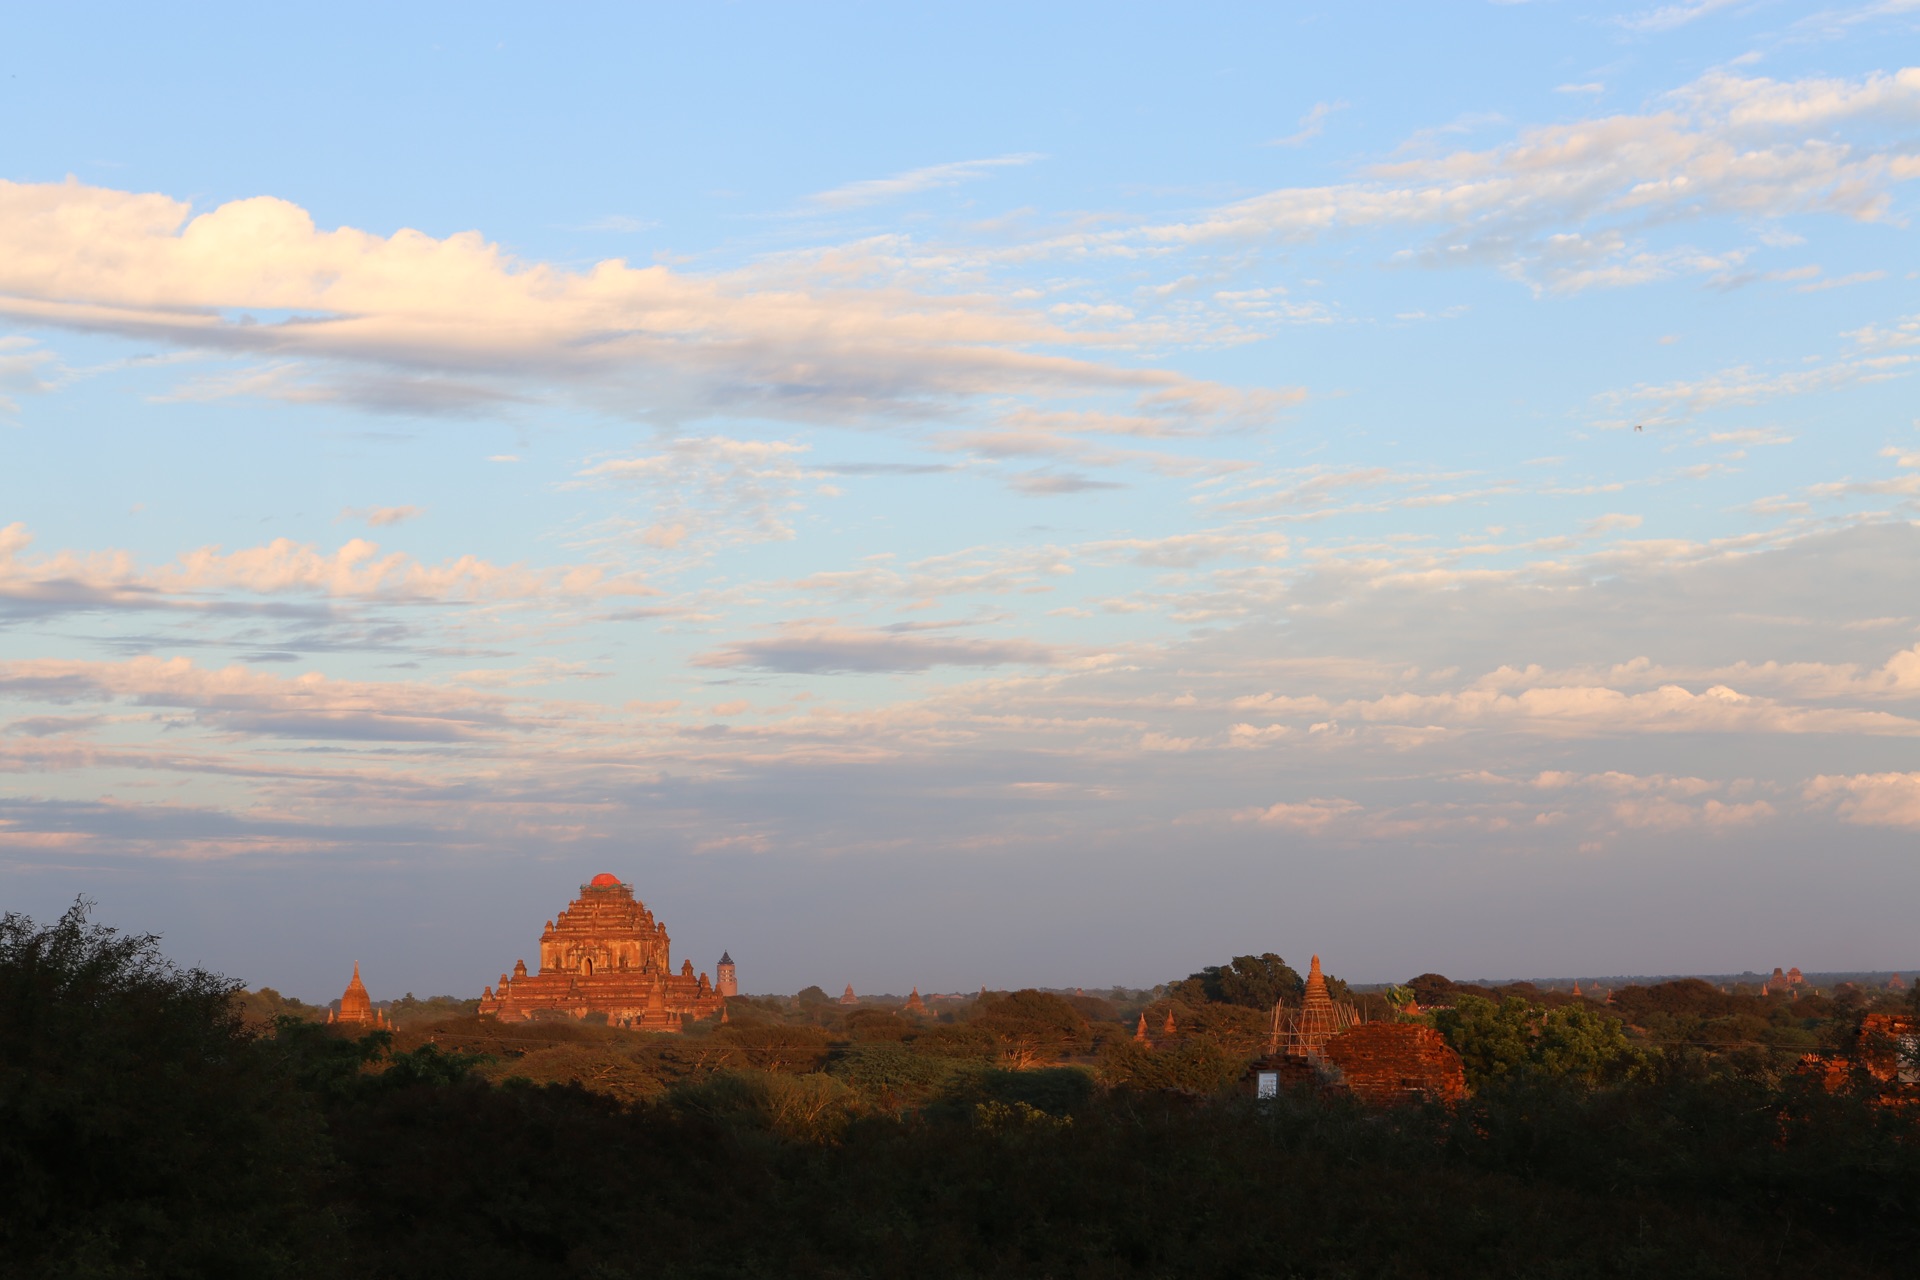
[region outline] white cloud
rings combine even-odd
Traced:
[[[1670,95],[1658,110],[1527,129],[1511,142],[1483,150],[1461,150],[1378,163],[1359,181],[1332,186],[1283,188],[1217,208],[1196,220],[1128,230],[1078,232],[1046,243],[1057,253],[1137,253],[1219,242],[1316,239],[1336,232],[1380,228],[1431,228],[1432,239],[1403,257],[1427,266],[1486,264],[1542,288],[1563,291],[1638,284],[1680,276],[1724,274],[1737,265],[1744,251],[1648,246],[1639,239],[1649,225],[1724,214],[1749,220],[1815,212],[1872,222],[1890,217],[1892,188],[1920,176],[1909,129],[1920,116],[1920,67],[1851,80],[1814,79],[1784,82],[1713,72]],[[1829,135],[1837,124],[1871,117],[1909,130],[1907,137],[1843,142]]]
[[[18,411],[19,405],[13,396],[41,394],[54,390],[59,384],[52,375],[57,364],[53,353],[41,348],[31,339],[18,336],[0,337],[0,412],[12,413]]]
[[[579,483],[613,485],[640,490],[647,512],[642,518],[622,520],[613,526],[660,550],[681,547],[691,534],[698,551],[745,541],[789,540],[795,535],[790,521],[803,507],[802,488],[828,475],[800,465],[807,446],[787,441],[747,440],[713,436],[676,438],[664,442],[652,453],[598,460],[578,473]]]
[[[157,567],[141,567],[129,552],[59,553],[35,559],[26,554],[33,538],[22,523],[0,527],[0,598],[50,608],[127,608],[190,607],[226,592],[266,595],[297,593],[339,598],[409,602],[658,595],[634,574],[583,565],[538,569],[492,563],[470,555],[428,565],[400,552],[382,552],[378,544],[355,537],[331,552],[285,538],[229,552],[217,546],[202,547]]]
[[[1846,776],[1820,775],[1808,781],[1804,795],[1812,804],[1834,807],[1844,821],[1860,825],[1920,828],[1920,773],[1887,772]]]
[[[1699,19],[1749,0],[1692,0],[1692,2],[1665,6],[1616,19],[1623,27],[1638,32],[1665,32],[1691,23]]]
[[[1812,129],[1855,118],[1878,116],[1908,122],[1920,116],[1920,67],[1907,67],[1893,73],[1874,72],[1858,80],[1819,78],[1780,82],[1764,78],[1743,78],[1723,72],[1711,72],[1678,94],[1708,111],[1723,113],[1728,124],[1741,130]]]
[[[1693,828],[1723,828],[1747,826],[1776,816],[1777,810],[1768,801],[1725,802],[1712,798],[1696,806],[1660,798],[1620,800],[1612,806],[1612,817],[1626,828],[1677,830]]]
[[[1347,107],[1345,102],[1319,102],[1298,121],[1296,132],[1270,141],[1263,145],[1274,147],[1291,147],[1301,145],[1321,135],[1324,131],[1326,121],[1334,113]]]
[[[1236,820],[1308,833],[1317,834],[1336,824],[1351,820],[1364,812],[1363,806],[1342,798],[1323,798],[1297,802],[1280,802],[1261,808],[1244,809],[1233,815]]]
[[[1888,272],[1881,270],[1871,270],[1815,281],[1797,286],[1796,291],[1804,293],[1818,292],[1860,284],[1877,282],[1888,278]]]
[[[418,518],[424,514],[424,509],[410,504],[390,507],[343,508],[337,520],[348,520],[361,521],[373,527],[380,527],[397,524]]]
[[[1531,784],[1535,789],[1553,792],[1584,790],[1609,798],[1606,812],[1610,822],[1629,829],[1680,830],[1694,828],[1725,828],[1745,826],[1776,816],[1776,806],[1765,800],[1722,799],[1713,792],[1745,792],[1753,786],[1749,780],[1736,780],[1731,783],[1689,776],[1639,775],[1618,771],[1585,775],[1562,771],[1546,771],[1538,775]]]
[[[1885,351],[1920,346],[1920,314],[1895,321],[1891,328],[1868,325],[1844,335],[1855,341],[1861,348],[1871,351]]]
[[[979,396],[1130,397],[1138,413],[1203,428],[1208,420],[1268,411],[1270,399],[1156,370],[1063,355],[1108,340],[1098,330],[1068,327],[994,297],[915,292],[901,283],[898,265],[855,246],[723,275],[697,276],[611,258],[583,271],[521,260],[472,231],[439,239],[406,229],[386,237],[346,227],[323,232],[302,207],[270,196],[238,200],[201,213],[165,195],[124,192],[69,183],[0,183],[0,314],[34,323],[155,338],[248,361],[240,371],[203,378],[175,394],[198,398],[245,394],[303,402],[346,401],[398,413],[503,413],[560,393],[615,413],[669,422],[724,413],[845,422],[936,415]]]
[[[856,208],[931,190],[955,186],[988,176],[996,169],[1029,165],[1046,158],[1038,153],[1018,153],[993,158],[937,164],[908,171],[886,178],[858,181],[806,197],[806,203],[817,208],[835,210]]]
[[[1603,684],[1560,683],[1566,677],[1536,669],[1501,668],[1460,689],[1433,693],[1397,691],[1370,698],[1333,698],[1320,693],[1301,695],[1269,693],[1236,701],[1241,710],[1260,710],[1277,722],[1336,724],[1370,729],[1439,727],[1460,730],[1496,729],[1546,737],[1581,737],[1681,733],[1738,734],[1857,734],[1920,737],[1920,719],[1868,708],[1805,705],[1741,692],[1725,684],[1713,684],[1696,693],[1672,683],[1640,691]],[[1920,676],[1920,653],[1900,656],[1900,679]]]
[[[1910,376],[1918,357],[1904,354],[1853,354],[1795,370],[1764,372],[1741,364],[1702,377],[1657,385],[1643,385],[1624,392],[1611,392],[1601,397],[1602,402],[1617,405],[1629,401],[1654,405],[1659,411],[1652,421],[1673,421],[1680,417],[1727,407],[1757,404],[1775,398],[1808,394],[1857,384]]]
[[[198,726],[225,733],[295,738],[412,741],[462,741],[496,736],[513,728],[516,720],[507,703],[494,696],[415,683],[337,681],[315,672],[288,679],[237,666],[212,671],[184,658],[140,657],[117,663],[47,660],[0,662],[0,696],[56,704],[114,699],[134,706],[187,710]]]

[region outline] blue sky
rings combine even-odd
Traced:
[[[87,892],[110,922],[163,932],[176,956],[317,998],[358,958],[375,993],[479,990],[592,873],[628,878],[702,968],[730,948],[748,988],[1150,984],[1250,949],[1319,954],[1350,978],[1911,966],[1920,820],[1920,301],[1913,224],[1920,159],[1920,6],[1661,5],[859,7],[334,9],[311,15],[73,7],[9,15],[0,44],[0,378],[0,898],[40,916]]]

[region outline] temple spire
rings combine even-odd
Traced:
[[[1316,954],[1311,957],[1310,970],[1306,983],[1302,1007],[1309,1009],[1331,1008],[1332,1002],[1321,967],[1320,959]]]
[[[1336,1005],[1332,998],[1318,955],[1313,955],[1301,1005],[1290,1018],[1276,1017],[1276,1038],[1284,1040],[1288,1053],[1317,1059],[1327,1041],[1354,1024],[1357,1020],[1356,1011],[1346,1004]]]

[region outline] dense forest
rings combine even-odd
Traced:
[[[1621,988],[1606,1003],[1526,987],[1472,988],[1429,973],[1384,993],[1335,992],[1372,1020],[1424,1020],[1461,1054],[1473,1092],[1465,1103],[1370,1109],[1326,1089],[1251,1098],[1242,1078],[1267,1047],[1272,1006],[1300,999],[1300,975],[1277,955],[1239,958],[1148,993],[986,992],[923,1016],[871,1003],[844,1007],[812,988],[791,999],[733,998],[726,1019],[659,1036],[571,1020],[494,1024],[452,998],[395,1002],[392,1030],[357,1036],[323,1025],[313,1007],[167,962],[156,940],[91,923],[83,903],[51,925],[9,914],[0,926],[0,1243],[10,1274],[85,1277],[1432,1276],[1873,1276],[1910,1274],[1920,1250],[1920,1112],[1901,1083],[1848,1067],[1869,1014],[1920,1012],[1914,993],[1741,994],[1690,980]],[[1807,1053],[1824,1052],[1837,1069],[1805,1070]]]

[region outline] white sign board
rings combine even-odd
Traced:
[[[1278,1076],[1276,1072],[1260,1072],[1257,1076],[1257,1088],[1256,1097],[1261,1098],[1277,1098],[1278,1092]]]

